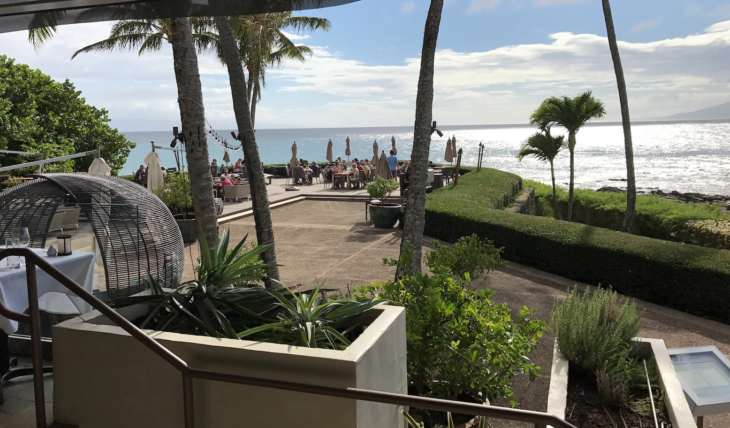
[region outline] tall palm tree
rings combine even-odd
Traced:
[[[619,95],[624,136],[627,171],[627,208],[625,214],[622,230],[627,233],[631,233],[635,222],[636,198],[636,188],[631,127],[629,107],[626,84],[619,52],[610,4],[609,0],[602,0],[604,14],[607,30],[608,40],[615,71]]]
[[[249,98],[252,122],[255,126],[256,105],[261,98],[261,88],[266,86],[265,76],[267,67],[279,67],[285,59],[304,61],[306,53],[311,55],[311,48],[301,45],[296,45],[283,31],[289,30],[295,33],[310,32],[318,30],[328,31],[332,25],[328,19],[313,17],[298,17],[292,16],[292,11],[260,14],[234,17],[230,19],[230,24],[239,43],[240,54],[249,74],[247,94]]]
[[[279,276],[274,246],[274,234],[266,185],[249,108],[246,82],[237,41],[230,23],[227,17],[218,16],[213,19],[218,30],[218,48],[227,66],[239,136],[243,148],[246,165],[246,170],[251,188],[252,203],[258,243],[271,245],[262,255],[263,261],[269,265],[265,282],[266,288],[275,288]]]
[[[543,162],[547,161],[550,163],[552,183],[554,210],[558,219],[562,219],[557,200],[555,176],[554,171],[554,160],[561,150],[565,148],[564,139],[563,135],[552,137],[550,127],[546,127],[542,132],[535,133],[524,142],[517,155],[519,161],[528,156],[532,156]]]
[[[129,20],[118,21],[113,25],[108,38],[80,49],[73,54],[72,59],[82,53],[137,49],[139,54],[161,50],[164,41],[172,44],[175,75],[178,92],[178,99],[190,177],[192,199],[197,221],[212,251],[217,241],[217,219],[215,208],[207,142],[205,135],[205,116],[196,50],[206,43],[209,33],[205,32],[207,20],[203,18],[176,18],[171,19]]]
[[[425,209],[428,168],[428,160],[432,131],[432,113],[434,92],[433,88],[435,55],[444,0],[431,0],[425,27],[416,102],[416,109],[414,129],[414,139],[411,157],[410,180],[404,223],[404,229],[401,242],[400,255],[404,256],[407,248],[412,249],[414,262],[412,268],[412,272],[401,272],[400,266],[396,273],[396,279],[401,275],[410,274],[421,269],[423,234],[425,223]]]
[[[568,130],[568,148],[570,152],[570,172],[569,195],[567,215],[568,222],[572,219],[572,210],[574,195],[574,152],[576,144],[576,135],[579,131],[588,121],[602,117],[606,114],[604,104],[593,96],[591,92],[587,91],[574,98],[564,96],[560,98],[552,97],[545,100],[531,117],[531,124],[538,125],[542,130],[557,123]]]

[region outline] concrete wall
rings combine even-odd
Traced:
[[[97,312],[93,312],[54,326],[54,414],[56,421],[84,428],[103,427],[170,428],[183,426],[182,375],[165,362]],[[405,310],[399,307],[380,306],[372,310],[377,316],[370,326],[344,351],[303,348],[283,345],[148,331],[160,343],[195,368],[238,374],[344,387],[358,387],[406,394]],[[403,427],[403,419],[396,406],[359,403],[351,400],[209,381],[194,380],[195,416],[197,427],[225,427],[248,426],[260,428],[293,426],[319,428],[374,427]],[[120,310],[129,320],[139,315],[139,306]]]

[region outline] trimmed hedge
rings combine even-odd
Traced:
[[[503,208],[512,203],[522,190],[522,179],[517,175],[493,169],[483,168],[481,172],[477,173],[468,168],[460,168],[459,186],[454,187],[453,181],[448,185],[435,191],[440,195],[438,199],[447,205],[456,204],[475,204],[483,208]]]
[[[452,197],[450,187],[433,191],[427,198],[425,235],[451,242],[474,233],[494,241],[495,245],[504,248],[504,258],[592,285],[612,286],[619,293],[730,324],[730,251],[713,249],[653,239],[570,222],[560,221],[549,218],[515,214],[487,208],[494,202],[489,189],[474,189],[465,193],[477,196],[467,200]],[[459,185],[466,187],[476,183],[489,188],[485,183],[461,179]]]

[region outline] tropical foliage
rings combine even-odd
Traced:
[[[519,161],[528,156],[534,157],[543,162],[548,161],[550,164],[555,210],[558,219],[561,219],[560,211],[557,208],[557,202],[555,176],[554,169],[554,161],[557,156],[564,147],[564,136],[552,136],[550,127],[546,127],[542,132],[535,133],[524,142],[517,155]]]
[[[56,82],[47,75],[24,64],[18,64],[6,56],[0,56],[0,149],[43,153],[50,158],[101,148],[101,153],[115,174],[122,168],[135,143],[129,141],[109,125],[108,111],[87,104],[85,100],[70,81]],[[50,165],[51,169],[60,172],[87,171],[94,157],[86,157]],[[3,165],[18,164],[38,159],[12,155],[0,155],[0,161]],[[31,171],[17,171],[22,174],[36,171]]]
[[[517,320],[512,320],[511,313],[505,304],[495,304],[489,299],[495,294],[491,290],[472,287],[471,272],[466,272],[460,277],[449,267],[432,263],[442,261],[442,256],[428,258],[430,273],[417,272],[411,276],[402,276],[396,281],[389,281],[358,288],[356,292],[363,296],[375,296],[406,308],[407,362],[409,382],[415,393],[424,396],[449,399],[466,398],[478,402],[499,397],[513,398],[514,393],[511,380],[517,374],[528,372],[531,380],[539,375],[539,367],[529,362],[528,356],[545,330],[545,322],[533,318],[534,311],[525,307],[517,313]],[[410,265],[415,261],[409,248],[400,260],[383,260],[390,265],[400,264],[403,272],[410,272]],[[483,241],[484,256],[495,259],[496,249]]]
[[[400,187],[396,181],[382,178],[383,177],[378,176],[376,180],[366,185],[366,190],[371,198],[382,200],[384,203],[392,193]]]
[[[211,253],[204,235],[200,235],[201,255],[200,265],[196,268],[196,279],[185,283],[172,290],[163,289],[156,278],[149,276],[146,281],[150,288],[150,294],[117,299],[111,302],[112,307],[123,307],[136,304],[145,304],[151,307],[149,315],[139,324],[140,328],[150,328],[155,330],[233,339],[249,339],[316,348],[344,349],[367,319],[362,315],[382,301],[364,298],[344,298],[329,300],[320,294],[323,283],[314,290],[298,293],[287,290],[286,294],[257,286],[252,283],[263,279],[267,265],[261,263],[260,256],[268,246],[253,246],[249,251],[245,245],[246,237],[229,250],[229,232],[225,231]]]
[[[192,198],[190,190],[190,179],[187,173],[180,172],[173,174],[168,174],[165,178],[163,186],[154,190],[154,194],[163,201],[170,211],[174,213],[182,213],[186,212],[192,208]]]
[[[605,107],[601,101],[592,96],[591,92],[587,91],[574,98],[564,96],[559,98],[553,97],[546,99],[532,115],[530,122],[543,130],[556,124],[566,128],[568,132],[568,148],[570,152],[570,173],[569,196],[567,219],[569,222],[572,218],[572,211],[574,184],[574,152],[577,141],[576,136],[580,129],[590,120],[601,118],[606,114]]]

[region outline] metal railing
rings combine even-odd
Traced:
[[[31,250],[26,248],[14,248],[0,251],[0,260],[10,256],[25,257],[29,306],[30,314],[22,314],[11,311],[0,300],[0,315],[12,320],[30,324],[31,328],[33,375],[37,428],[46,428],[46,422],[40,332],[40,320],[36,271],[36,266],[81,298],[179,371],[182,375],[185,428],[194,428],[193,379],[201,379],[283,390],[416,408],[532,423],[535,428],[545,428],[549,426],[556,428],[575,428],[573,425],[553,415],[532,411],[490,406],[361,389],[330,386],[223,373],[193,368],[173,353],[143,332],[133,324],[94,296]]]

